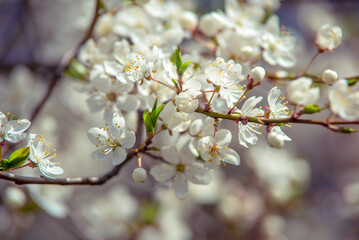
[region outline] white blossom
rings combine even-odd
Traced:
[[[359,119],[359,92],[353,92],[348,86],[348,82],[344,79],[339,79],[334,85],[329,88],[328,93],[329,98],[330,102],[330,107],[333,112],[338,115],[342,118],[346,120],[351,121]]]
[[[326,24],[322,26],[317,34],[316,41],[315,41],[318,47],[323,51],[327,50],[332,51],[336,49],[341,43],[342,39],[342,29],[338,26],[331,26],[330,24]]]
[[[7,141],[11,143],[17,143],[24,139],[26,137],[26,133],[24,133],[30,126],[31,124],[29,120],[25,119],[21,119],[16,120],[10,119],[4,114],[0,111],[0,143],[1,143],[6,140]]]
[[[59,162],[56,163],[51,161],[52,159],[56,157],[56,153],[51,153],[56,151],[54,150],[56,149],[50,150],[51,144],[47,145],[46,145],[42,136],[36,138],[37,134],[30,134],[28,137],[28,146],[30,150],[29,158],[39,169],[42,174],[46,177],[51,178],[55,178],[51,175],[59,175],[64,173],[63,169],[59,166]]]
[[[221,129],[216,133],[215,137],[211,136],[206,136],[202,138],[198,141],[198,145],[197,148],[201,155],[201,157],[205,162],[205,166],[211,170],[216,169],[222,164],[227,163],[235,165],[240,165],[240,158],[237,152],[227,146],[231,143],[232,135],[230,131],[226,129]]]
[[[312,83],[313,83],[312,79],[306,77],[302,77],[295,80],[294,80],[289,83],[287,91],[288,97],[291,103],[295,104],[302,105],[314,104],[319,98],[319,93],[320,95],[319,88],[317,87],[311,88]]]
[[[264,48],[263,57],[265,61],[272,65],[276,65],[278,64],[283,67],[289,68],[294,66],[296,62],[296,58],[294,54],[295,40],[294,36],[286,35],[282,35],[280,29],[279,24],[279,20],[278,16],[274,15],[267,20],[266,25],[266,31],[262,38],[262,47]]]
[[[197,160],[188,147],[188,144],[185,144],[181,149],[178,145],[174,146],[165,146],[161,148],[161,152],[163,159],[167,162],[158,164],[152,167],[150,171],[151,175],[158,181],[163,182],[171,180],[171,184],[173,189],[175,193],[178,198],[185,198],[188,193],[188,181],[197,184],[207,184],[211,181],[211,177],[201,162]]]
[[[125,149],[130,148],[135,144],[135,136],[134,132],[125,129],[125,121],[123,117],[115,113],[111,123],[106,123],[104,128],[100,127],[92,128],[88,130],[88,137],[91,142],[99,149],[94,151],[91,155],[93,159],[102,161],[106,159],[112,160],[112,165],[118,165],[122,163],[126,158],[127,154]]]
[[[261,134],[258,130],[261,125],[256,123],[251,122],[247,122],[243,121],[245,122],[240,122],[238,123],[239,131],[238,136],[240,145],[244,146],[244,147],[248,148],[248,144],[249,144],[253,145],[257,143],[258,139],[257,135],[255,134]],[[260,116],[264,114],[264,111],[259,108],[255,108],[255,106],[264,98],[262,97],[257,97],[253,96],[246,100],[246,101],[238,112],[241,116]]]

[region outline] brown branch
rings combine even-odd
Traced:
[[[34,121],[40,112],[51,95],[57,83],[61,78],[63,73],[67,68],[69,65],[70,61],[78,55],[82,45],[91,37],[97,20],[100,14],[99,12],[100,8],[100,0],[96,0],[96,4],[94,12],[94,16],[88,30],[82,39],[78,44],[75,49],[71,50],[63,56],[63,57],[55,72],[52,76],[50,80],[50,84],[46,93],[35,108],[34,109],[31,115],[30,120],[32,122]]]
[[[247,116],[243,116],[235,114],[231,114],[219,113],[210,111],[206,111],[206,110],[201,108],[197,108],[196,111],[197,112],[213,118],[217,118],[230,120],[238,122],[245,121],[258,123],[266,125],[271,124],[282,123],[311,124],[317,125],[321,125],[325,127],[330,128],[331,125],[336,125],[349,124],[347,125],[355,124],[359,124],[359,120],[355,121],[341,121],[343,120],[335,121],[321,120],[303,119],[299,119],[291,117],[277,119],[259,118]]]
[[[29,177],[16,175],[12,173],[0,173],[0,179],[8,180],[20,185],[25,184],[34,184],[57,185],[101,185],[105,183],[113,177],[117,175],[121,169],[130,159],[136,155],[136,153],[130,153],[122,163],[116,166],[110,171],[107,173],[97,177],[82,177],[70,178],[54,179],[42,177]]]

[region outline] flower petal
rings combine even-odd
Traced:
[[[120,164],[126,159],[127,153],[125,149],[121,147],[117,147],[113,152],[112,159],[112,164],[114,165],[118,165]]]
[[[227,163],[235,165],[239,165],[240,163],[240,158],[237,152],[230,148],[226,148],[228,149],[223,149],[220,153],[221,158],[222,156],[222,161],[226,162]]]
[[[164,182],[168,180],[174,176],[176,172],[175,166],[173,165],[168,164],[164,163],[160,163],[162,164],[158,164],[152,167],[150,171],[151,175],[158,181],[160,182]]]
[[[120,143],[122,147],[127,148],[132,148],[130,147],[134,146],[136,138],[134,132],[127,130],[126,129],[124,136],[124,138],[118,142]]]
[[[221,147],[228,146],[231,142],[232,136],[231,132],[227,129],[220,129],[216,134],[215,139],[214,137],[215,144]]]
[[[181,173],[178,173],[174,179],[172,181],[172,187],[174,191],[177,198],[181,199],[186,197],[188,193],[188,181],[186,178],[185,174]]]
[[[101,143],[104,143],[108,138],[109,137],[107,132],[102,128],[101,128],[95,127],[97,128],[93,128],[89,129],[87,134],[89,139],[90,140],[92,144],[97,145],[101,145]]]

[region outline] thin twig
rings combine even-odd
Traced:
[[[52,76],[50,80],[50,84],[46,93],[35,108],[34,109],[31,115],[30,120],[32,122],[34,121],[40,112],[51,95],[56,85],[62,78],[61,78],[64,71],[66,70],[70,63],[70,61],[78,55],[82,45],[91,37],[97,20],[99,16],[100,2],[100,0],[96,0],[96,4],[94,12],[94,16],[88,30],[82,39],[78,44],[75,49],[72,50],[65,54],[57,68],[56,72]]]

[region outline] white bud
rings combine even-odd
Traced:
[[[5,197],[4,199],[6,204],[10,207],[16,209],[18,209],[24,206],[26,202],[26,197],[23,191],[18,188],[12,187],[8,187],[5,191]]]
[[[258,66],[256,67],[255,68],[251,70],[249,79],[253,79],[253,83],[254,87],[256,85],[263,80],[265,75],[265,71],[263,67]]]
[[[97,21],[94,32],[97,37],[101,37],[109,34],[112,32],[112,28],[114,24],[114,19],[113,15],[108,13],[108,14],[101,15]]]
[[[283,147],[284,145],[284,139],[282,135],[274,131],[272,131],[268,133],[267,138],[268,144],[272,147],[278,148],[279,149]]]
[[[332,26],[328,24],[326,24],[321,27],[317,35],[316,40],[316,45],[322,50],[328,50],[332,51],[338,47],[341,43],[342,39],[342,31],[340,27],[338,26]]]
[[[137,183],[141,183],[145,182],[146,178],[147,178],[147,174],[146,170],[140,167],[138,167],[133,171],[132,176],[133,180]]]
[[[218,33],[220,29],[224,27],[225,21],[225,20],[224,16],[216,12],[211,12],[202,16],[200,20],[199,27],[200,31],[206,35],[210,37],[211,37]]]
[[[338,76],[337,72],[336,72],[332,70],[328,69],[324,71],[322,75],[322,80],[326,83],[330,85],[334,83],[334,82],[338,80]]]
[[[149,0],[133,0],[134,3],[138,5],[142,5],[141,6],[146,4],[151,1]]]
[[[198,21],[198,16],[194,13],[189,11],[185,11],[182,15],[180,21],[181,25],[183,28],[184,29],[192,31],[192,30],[196,28]]]

